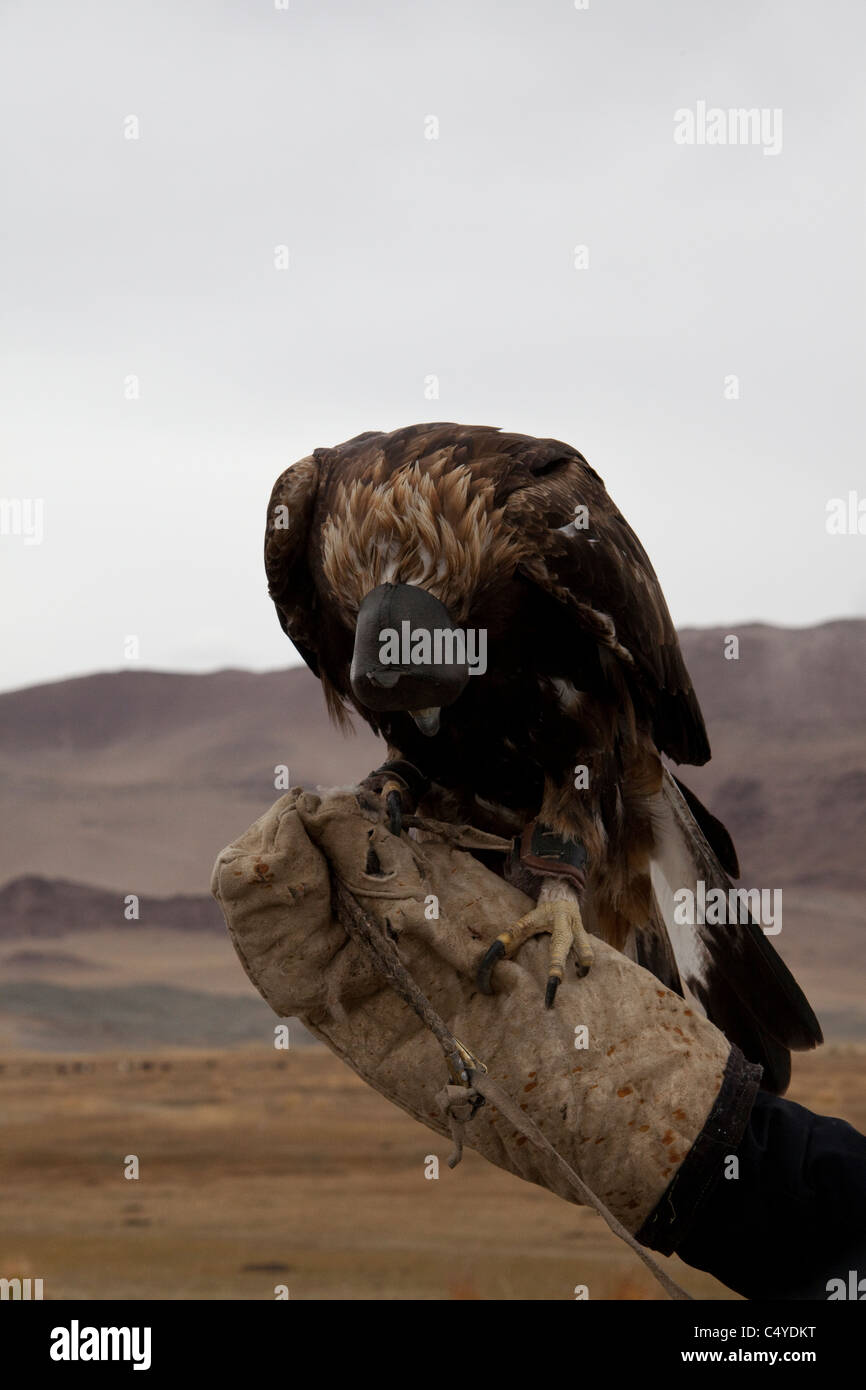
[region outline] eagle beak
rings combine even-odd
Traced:
[[[412,717],[419,730],[425,735],[431,737],[438,733],[440,725],[440,707],[432,707],[425,709],[410,711]]]

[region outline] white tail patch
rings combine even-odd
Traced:
[[[651,883],[660,918],[666,928],[683,984],[693,990],[693,982],[707,983],[708,956],[693,924],[677,922],[675,895],[684,888],[694,892],[702,873],[683,827],[681,816],[673,798],[682,799],[669,773],[665,771],[662,789],[653,800],[653,825],[655,836],[655,847],[650,866]],[[686,806],[682,803],[686,814],[691,818]],[[694,824],[694,834],[701,834]]]

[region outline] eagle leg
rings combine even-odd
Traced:
[[[511,958],[529,938],[548,932],[551,938],[545,1005],[552,1008],[570,952],[574,950],[577,975],[583,979],[593,962],[593,950],[589,936],[584,928],[577,894],[574,888],[560,878],[548,878],[542,887],[538,904],[509,929],[500,933],[485,953],[478,967],[476,978],[479,990],[486,994],[492,994],[492,974],[497,962],[504,958]]]

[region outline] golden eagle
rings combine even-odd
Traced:
[[[657,577],[640,542],[607,494],[603,481],[577,450],[567,444],[478,426],[436,423],[362,434],[336,447],[318,449],[282,473],[269,500],[265,546],[266,575],[281,626],[321,682],[332,718],[343,721],[350,706],[388,741],[388,760],[367,783],[387,796],[396,833],[402,808],[420,803],[515,839],[515,850],[506,872],[537,900],[533,913],[502,932],[479,963],[478,986],[489,992],[496,959],[513,954],[529,936],[550,931],[549,1006],[572,950],[579,974],[591,966],[593,933],[629,955],[680,994],[685,983],[710,1017],[764,1072],[764,1088],[782,1093],[790,1078],[790,1049],[814,1048],[822,1033],[808,1002],[750,912],[712,923],[709,913],[681,911],[683,889],[735,902],[736,853],[726,829],[661,762],[704,764],[711,754],[704,723]]]

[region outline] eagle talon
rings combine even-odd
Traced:
[[[387,792],[386,803],[389,831],[399,839],[402,831],[402,804],[400,791],[395,789]]]
[[[487,995],[493,995],[492,980],[492,974],[497,962],[506,957],[506,946],[502,938],[497,938],[486,951],[477,969],[476,976],[476,983],[480,992]]]
[[[549,974],[545,992],[545,1007],[550,1010],[554,1004],[557,991],[561,981],[561,976],[557,974]]]
[[[530,937],[544,933],[551,934],[549,971],[545,991],[545,1008],[552,1008],[563,976],[568,955],[574,950],[577,977],[583,979],[588,972],[593,960],[593,951],[590,939],[584,928],[576,896],[543,897],[534,909],[523,917],[511,928],[501,933],[488,947],[477,968],[476,981],[479,991],[485,994],[492,994],[492,975],[498,961],[513,957],[517,951]],[[571,893],[560,884],[554,884],[550,892]]]

